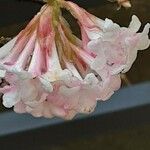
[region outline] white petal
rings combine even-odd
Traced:
[[[90,68],[98,73],[97,71],[103,69],[106,63],[106,58],[103,56],[99,57],[98,55],[94,60],[90,67],[92,67]]]
[[[1,78],[5,77],[6,71],[4,70],[0,70],[0,78]]]
[[[91,40],[90,43],[89,41],[87,45],[88,49],[94,52],[99,52],[101,48],[101,42],[100,41],[102,40],[98,39],[95,39],[97,40]]]
[[[15,69],[17,68],[12,68],[12,72],[16,74],[18,78],[19,79],[23,80],[32,79],[34,77],[28,72],[24,71],[18,72],[19,71]]]
[[[129,27],[133,32],[137,32],[140,28],[141,27],[141,23],[137,16],[133,15],[132,18],[132,19],[130,23]]]
[[[41,80],[42,86],[47,92],[52,92],[53,91],[53,87],[51,83],[48,79],[41,77],[39,78],[40,82]]]
[[[140,37],[140,39],[138,43],[137,48],[138,50],[142,50],[147,49],[150,45],[150,40],[148,36],[149,31],[150,27],[150,26],[149,22],[148,25],[147,23],[142,33],[139,33]]]
[[[82,81],[82,78],[80,74],[72,63],[66,62],[66,65],[68,69],[72,72],[72,74],[80,80]]]
[[[91,74],[87,74],[84,80],[85,83],[93,86],[97,84],[98,84],[99,80],[97,79],[93,73],[89,73]]]
[[[98,28],[92,28],[94,29],[89,30],[91,29],[86,30],[86,32],[90,40],[91,39],[92,40],[100,38],[102,35],[100,31],[101,30],[96,29]]]
[[[136,59],[137,55],[137,50],[133,50],[133,52],[132,50],[128,57],[127,64],[125,66],[124,71],[123,69],[122,73],[126,73],[128,70],[129,72],[129,70],[131,67],[133,63]]]
[[[3,105],[8,108],[10,108],[20,101],[20,98],[17,90],[12,90],[8,92],[3,95]]]
[[[103,28],[104,32],[108,31],[106,32],[116,30],[120,28],[120,26],[118,24],[114,23],[113,22],[113,21],[107,18],[105,19],[104,30]]]

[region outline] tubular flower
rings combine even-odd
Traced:
[[[83,45],[85,51],[96,57],[95,58],[94,60],[91,64],[91,68],[93,68],[93,70],[97,70],[101,77],[105,79],[107,77],[111,75],[114,75],[122,72],[123,73],[127,72],[131,67],[137,56],[137,54],[138,50],[142,50],[148,48],[150,44],[150,41],[148,36],[150,25],[149,23],[147,23],[142,33],[137,33],[141,25],[141,23],[138,18],[134,15],[132,16],[132,20],[128,28],[124,27],[120,27],[118,24],[114,23],[109,19],[102,20],[90,14],[75,4],[71,2],[66,2],[66,6],[78,20],[81,30]]]
[[[20,32],[17,36],[5,45],[0,48],[0,68],[1,86],[0,90],[3,95],[3,105],[8,108],[13,107],[15,112],[22,113],[29,113],[36,117],[42,117],[51,118],[56,116],[66,119],[71,119],[78,113],[83,113],[87,114],[92,112],[95,108],[98,100],[106,100],[110,98],[115,91],[119,89],[121,84],[120,73],[128,71],[135,59],[138,51],[147,48],[150,42],[148,38],[149,26],[148,23],[142,33],[136,33],[138,30],[141,24],[137,17],[133,16],[129,28],[122,28],[108,19],[103,21],[90,14],[72,2],[58,1],[60,7],[63,7],[70,11],[74,17],[78,20],[81,30],[82,37],[80,41],[71,31],[67,22],[61,14],[60,9],[56,3],[44,5],[40,11],[31,21],[24,30]]]

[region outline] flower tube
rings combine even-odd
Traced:
[[[95,59],[96,61],[91,65],[92,69],[97,68],[101,69],[99,71],[101,75],[105,79],[108,75],[112,75],[117,74],[122,72],[123,73],[127,72],[131,67],[137,56],[137,54],[138,50],[142,50],[148,48],[150,44],[150,41],[148,36],[150,25],[149,23],[147,23],[142,33],[137,33],[141,25],[141,23],[138,18],[134,15],[132,16],[132,20],[128,28],[124,27],[120,27],[118,24],[114,23],[109,19],[102,20],[90,14],[85,10],[81,8],[75,4],[71,2],[63,2],[65,3],[65,7],[71,12],[78,21],[80,26],[81,30],[83,45],[84,49],[96,57]],[[100,66],[96,66],[99,65],[100,63]]]

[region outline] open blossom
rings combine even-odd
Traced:
[[[20,32],[17,36],[5,45],[0,48],[0,75],[2,82],[0,90],[3,94],[3,105],[8,108],[13,107],[15,112],[22,113],[29,113],[36,117],[45,116],[43,117],[51,118],[56,116],[66,119],[71,119],[78,113],[89,113],[94,111],[98,100],[107,100],[113,95],[115,91],[119,89],[121,84],[120,73],[128,71],[136,57],[137,51],[147,48],[150,42],[148,38],[149,26],[148,23],[142,33],[136,33],[140,27],[140,23],[137,17],[133,16],[132,21],[129,28],[122,28],[108,19],[103,21],[93,16],[73,3],[63,1],[62,5],[70,11],[77,18],[81,28],[82,38],[81,40],[72,34],[67,22],[62,16],[55,18],[55,8],[49,5],[44,5],[40,11],[31,21],[24,30]]]
[[[133,17],[132,15],[132,20],[128,28],[124,27],[120,27],[118,24],[114,23],[109,19],[102,20],[90,14],[75,4],[70,2],[69,1],[66,5],[66,6],[78,20],[80,25],[81,29],[83,44],[84,49],[89,53],[90,53],[95,56],[95,60],[91,64],[91,68],[96,69],[99,73],[101,77],[105,79],[107,77],[111,75],[114,75],[122,72],[123,73],[127,72],[131,67],[137,56],[137,54],[138,50],[142,50],[148,48],[150,44],[150,41],[148,36],[150,25],[149,23],[147,23],[142,33],[137,33],[141,25],[141,23],[138,18],[134,15]]]

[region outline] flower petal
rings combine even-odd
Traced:
[[[141,23],[137,16],[133,15],[132,18],[131,23],[130,21],[129,29],[133,30],[131,31],[134,32],[136,33],[140,28],[141,26]]]

